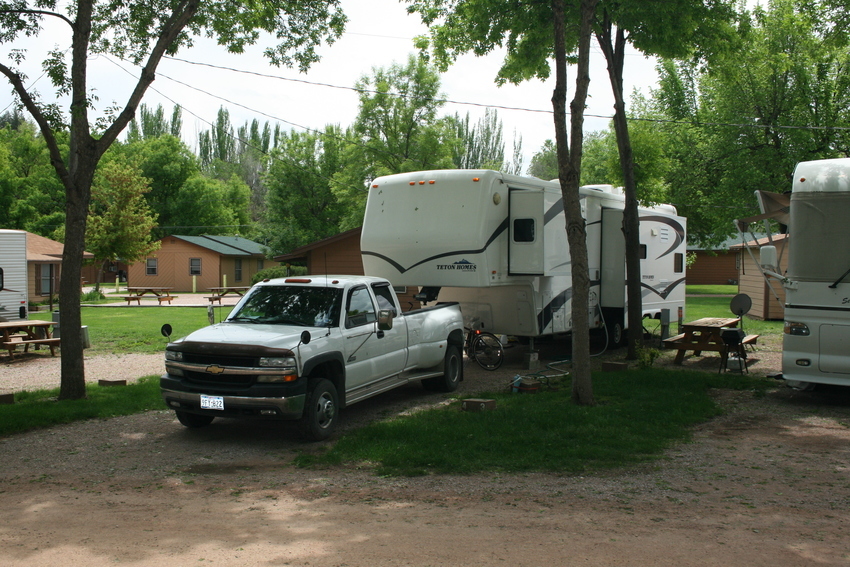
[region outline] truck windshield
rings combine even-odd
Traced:
[[[337,326],[342,294],[342,289],[294,286],[257,286],[231,314],[225,321],[230,322],[245,322],[271,324],[281,324],[322,327]]]

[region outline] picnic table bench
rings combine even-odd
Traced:
[[[0,341],[2,345],[9,353],[10,358],[14,357],[14,353],[18,346],[24,345],[24,352],[28,352],[29,345],[47,345],[50,349],[51,355],[55,357],[55,347],[60,345],[60,338],[50,337],[50,329],[55,323],[50,321],[34,320],[23,320],[21,321],[0,322]]]
[[[676,349],[677,353],[674,362],[681,365],[688,351],[693,351],[694,356],[700,356],[703,351],[719,352],[722,357],[728,352],[728,345],[722,340],[722,330],[735,327],[740,322],[740,318],[704,318],[695,321],[683,324],[682,329],[684,333],[668,338],[663,341],[664,346]],[[755,344],[760,335],[747,335],[741,339],[741,344]]]
[[[128,306],[130,305],[132,301],[136,301],[136,302],[139,306],[140,304],[141,295],[133,295],[129,296],[124,296],[123,299],[127,302]]]

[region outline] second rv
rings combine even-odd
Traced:
[[[398,174],[377,178],[370,185],[361,239],[361,251],[366,274],[387,278],[396,286],[418,286],[424,299],[460,302],[466,326],[513,336],[534,337],[569,332],[572,328],[572,294],[571,265],[561,190],[558,183],[486,170],[439,170]],[[591,288],[588,309],[592,328],[606,328],[614,344],[624,343],[626,323],[626,294],[625,241],[622,229],[624,198],[620,190],[606,184],[580,188],[582,213],[586,221]],[[685,221],[670,204],[640,208],[641,275],[644,317],[659,318],[663,308],[682,317],[685,304]]]

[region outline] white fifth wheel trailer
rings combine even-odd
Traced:
[[[27,287],[26,231],[0,229],[0,321],[14,321],[27,319],[28,298]]]
[[[370,186],[361,238],[361,252],[366,274],[384,277],[397,286],[417,286],[428,300],[460,302],[466,325],[509,336],[535,337],[571,331],[571,264],[560,184],[535,178],[514,176],[487,170],[442,170],[398,174],[377,178]],[[620,190],[607,185],[581,187],[581,207],[586,220],[591,290],[588,308],[592,328],[606,327],[616,345],[624,341],[626,301],[625,241],[622,230],[624,198]],[[685,221],[670,204],[640,208],[641,275],[644,316],[657,318],[665,308],[682,317],[685,303]]]
[[[850,234],[846,225],[850,217],[850,158],[800,162],[795,169],[790,196],[757,192],[763,215],[735,222],[741,230],[746,230],[748,223],[766,218],[774,218],[787,228],[788,269],[786,274],[778,274],[776,247],[763,245],[760,256],[762,272],[785,289],[782,377],[793,387],[806,388],[815,384],[850,385]]]

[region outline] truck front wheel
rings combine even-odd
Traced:
[[[422,381],[423,386],[429,390],[444,392],[451,392],[456,390],[463,377],[463,365],[462,356],[459,348],[454,344],[447,345],[446,354],[444,360],[444,375],[438,377],[426,379]]]
[[[321,441],[329,438],[336,426],[338,419],[337,415],[338,409],[338,398],[336,389],[332,383],[324,378],[310,382],[303,414],[299,422],[299,428],[302,436],[309,441]]]
[[[200,428],[210,425],[214,418],[214,416],[189,413],[177,410],[179,411],[175,411],[178,421],[184,426],[190,428]]]

